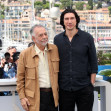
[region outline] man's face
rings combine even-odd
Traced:
[[[11,58],[16,51],[16,48],[13,48],[8,51],[8,53],[9,51]]]
[[[64,25],[66,30],[71,30],[76,29],[76,19],[74,14],[72,13],[66,13],[64,16]]]
[[[32,36],[33,41],[37,44],[41,46],[46,46],[48,42],[48,36],[46,31],[45,28],[41,27],[38,28],[37,26],[34,30],[34,34],[36,35]]]

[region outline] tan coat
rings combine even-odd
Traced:
[[[31,105],[29,107],[29,111],[39,111],[40,103],[40,92],[39,83],[38,68],[39,58],[35,51],[34,46],[32,46],[21,52],[19,59],[19,61],[17,71],[17,91],[19,95],[20,99],[25,98],[25,97],[28,98]],[[54,98],[55,106],[58,106],[58,80],[59,64],[59,59],[58,50],[56,46],[52,44],[48,44],[48,54],[47,52],[48,58],[49,70],[50,74],[50,78],[53,94]]]

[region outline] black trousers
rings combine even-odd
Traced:
[[[68,92],[70,91],[65,91],[61,89],[59,91],[59,111],[76,111],[74,110],[75,108],[75,103],[77,106],[77,111],[92,111],[93,104],[94,98],[94,91],[93,93],[94,88],[91,83],[90,85],[80,90],[76,91]]]
[[[52,92],[53,91],[49,92],[40,91],[40,111],[58,111],[58,107],[55,107],[53,96]]]

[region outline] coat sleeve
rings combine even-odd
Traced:
[[[17,68],[17,88],[16,88],[20,99],[25,98],[25,89],[24,91],[25,87],[25,67],[23,54],[21,53],[19,57],[19,60]]]

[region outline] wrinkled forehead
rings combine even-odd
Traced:
[[[46,33],[48,33],[46,29],[43,27],[36,27],[34,30],[34,32],[36,35]]]
[[[41,30],[47,30],[43,27],[35,27],[34,30],[35,31],[39,32]]]

